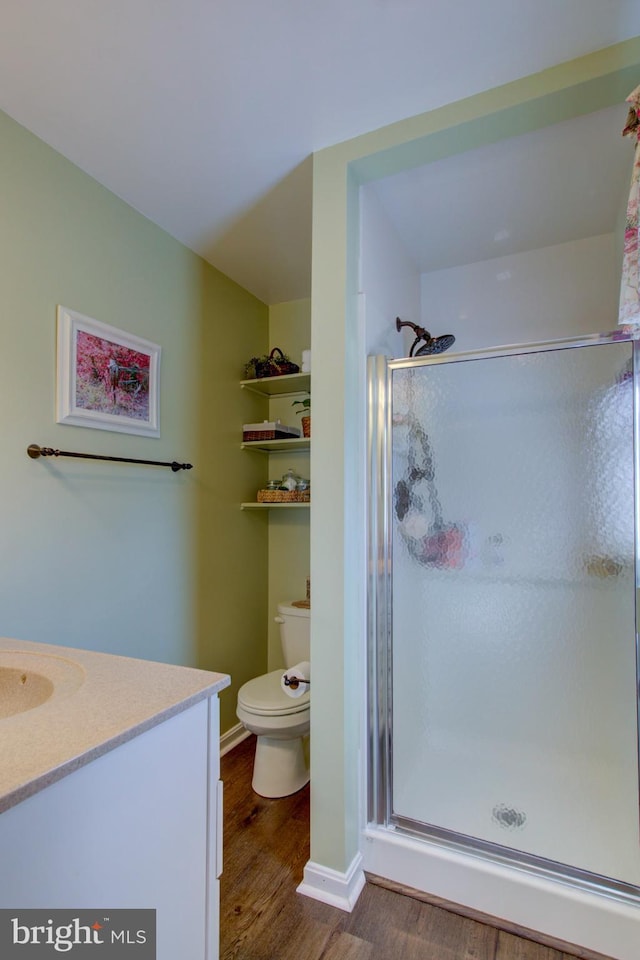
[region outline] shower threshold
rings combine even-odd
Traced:
[[[522,850],[464,835],[395,815],[389,824],[383,829],[421,841],[426,841],[442,848],[464,854],[492,864],[501,865],[552,881],[561,881],[576,888],[624,902],[640,906],[640,888],[632,884],[528,853]]]

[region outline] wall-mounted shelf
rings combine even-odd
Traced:
[[[285,396],[292,396],[297,394],[310,392],[311,378],[311,373],[300,373],[280,376],[246,380],[240,382],[241,388],[265,397]]]
[[[287,397],[310,393],[311,376],[308,372],[288,375],[240,381],[241,388],[266,398]],[[296,453],[310,451],[310,437],[295,437],[290,439],[244,441],[241,445],[241,450],[250,450],[264,454]],[[309,510],[310,502],[305,502],[249,502],[241,503],[241,510]]]
[[[260,510],[281,509],[285,509],[289,510],[294,509],[308,509],[310,506],[310,501],[304,502],[290,502],[280,503],[258,502],[249,502],[241,503],[241,510]]]
[[[241,450],[251,450],[267,454],[274,453],[287,452],[294,453],[300,451],[305,451],[310,449],[310,438],[306,437],[299,438],[266,440],[264,441],[248,441],[241,444]]]

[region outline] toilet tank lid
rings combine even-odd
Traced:
[[[310,616],[310,608],[298,607],[292,605],[292,601],[285,601],[278,604],[278,613],[283,616],[291,616],[309,618]]]

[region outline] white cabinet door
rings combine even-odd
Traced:
[[[218,756],[218,698],[207,699],[119,746],[0,815],[0,907],[103,908],[145,907],[157,910],[157,959],[168,960],[184,957],[214,960],[218,955],[218,883],[215,872],[208,878],[211,863],[216,863]]]

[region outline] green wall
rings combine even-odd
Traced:
[[[235,685],[222,695],[222,730],[235,724],[235,692],[239,683],[267,668],[267,528],[242,514],[238,505],[256,489],[258,469],[240,450],[241,427],[248,405],[238,386],[245,359],[268,346],[268,308],[199,258],[10,119],[0,113],[0,179],[3,185],[0,221],[0,333],[0,434],[2,441],[0,491],[0,635],[210,668],[231,673]],[[55,424],[55,323],[58,304],[161,344],[161,438],[155,439]],[[194,470],[176,475],[166,469],[71,460],[29,460],[25,453],[28,443],[79,451],[155,459],[192,461]]]
[[[282,658],[278,624],[274,623],[278,601],[304,599],[309,566],[310,514],[306,509],[273,511],[269,513],[268,615],[269,669],[274,670],[285,665]],[[309,298],[269,306],[269,338],[271,347],[278,346],[300,366],[302,351],[311,347],[310,313],[311,304]],[[277,479],[290,467],[303,477],[310,478],[310,465],[308,453],[270,455],[268,468],[269,478]],[[283,423],[300,427],[300,418],[292,404],[295,398],[272,399],[269,405],[269,416],[279,418]]]
[[[345,874],[357,858],[365,812],[364,800],[366,735],[365,663],[367,566],[366,559],[366,464],[363,438],[366,394],[362,384],[366,350],[363,326],[358,306],[359,185],[408,168],[624,101],[640,77],[640,39],[635,39],[391,126],[313,154],[312,356],[313,360],[314,439],[311,456],[314,495],[311,523],[311,569],[314,610],[311,629],[314,688],[311,723],[311,861]]]

